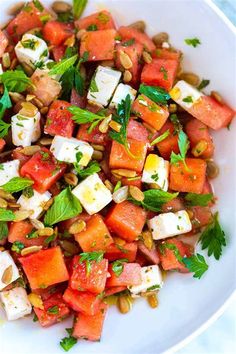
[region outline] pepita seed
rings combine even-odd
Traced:
[[[47,114],[47,113],[49,109],[49,108],[45,106],[46,107],[44,107],[40,109],[40,113],[43,115]]]
[[[84,29],[82,29],[78,31],[76,35],[76,37],[79,41],[82,37],[86,32],[86,30]]]
[[[152,61],[152,57],[147,51],[143,51],[143,52],[142,56],[145,63],[150,64]]]
[[[192,220],[194,217],[194,212],[192,210],[188,209],[186,210],[187,212],[190,220]]]
[[[8,205],[9,207],[14,209],[15,208],[16,209],[21,207],[21,205],[15,202],[8,202]]]
[[[48,210],[53,203],[54,199],[55,198],[52,198],[50,199],[46,202],[43,204],[43,210],[46,211]]]
[[[10,16],[16,16],[21,10],[24,6],[25,2],[21,2],[23,1],[20,2],[15,4],[11,6],[10,7],[7,11],[7,14]]]
[[[194,156],[196,157],[200,156],[205,152],[208,147],[208,144],[206,140],[200,140],[193,148],[191,151]]]
[[[11,194],[7,192],[2,189],[0,189],[0,197],[4,199],[13,201],[14,199],[14,198]]]
[[[160,186],[155,183],[150,183],[149,185],[151,189],[160,189]]]
[[[168,109],[170,113],[176,113],[177,111],[177,105],[174,103],[171,104],[170,103]]]
[[[121,125],[115,121],[113,120],[111,120],[109,124],[109,127],[116,131],[116,132],[120,132],[121,128]]]
[[[15,58],[11,61],[10,70],[14,70],[16,67],[18,63],[18,60]]]
[[[32,216],[33,211],[31,210],[18,210],[14,212],[15,217],[14,222],[16,222],[24,220],[30,217],[31,214]]]
[[[125,71],[123,75],[123,81],[126,83],[130,82],[132,79],[132,75],[130,71],[126,70]]]
[[[6,200],[0,197],[0,208],[7,208],[8,204]]]
[[[36,96],[32,101],[32,103],[40,109],[44,107],[44,105]]]
[[[123,201],[127,200],[128,196],[128,186],[124,186],[120,188],[115,192],[113,193],[112,198],[114,202],[118,204],[123,202]]]
[[[40,221],[36,219],[31,219],[30,221],[31,223],[34,227],[35,228],[38,230],[40,230],[41,228],[41,231],[44,227],[44,224]]]
[[[137,175],[136,171],[128,170],[127,170],[123,168],[120,168],[116,170],[111,170],[112,175],[114,173],[119,176],[124,177],[133,178],[131,177],[136,177]]]
[[[77,245],[76,244],[66,240],[62,240],[64,241],[60,241],[60,244],[64,251],[68,252],[70,255],[74,255],[79,253],[79,249]]]
[[[122,295],[123,296],[119,296],[117,304],[119,311],[123,314],[124,314],[128,313],[131,309],[132,305],[130,300],[129,300],[128,296]]]
[[[152,40],[156,46],[161,47],[163,42],[168,42],[169,40],[169,35],[165,32],[161,32],[153,36]]]
[[[140,202],[144,200],[144,193],[136,186],[131,186],[133,185],[129,186],[129,192],[132,198],[133,198],[138,201],[140,201]]]
[[[120,51],[120,60],[121,64],[124,68],[125,69],[127,70],[132,68],[133,66],[133,64],[128,54],[123,51]]]
[[[92,158],[98,161],[101,161],[103,158],[103,153],[100,151],[94,150],[92,156]]]
[[[35,154],[37,152],[41,150],[41,147],[38,145],[34,145],[30,146],[27,146],[21,149],[21,153],[22,153],[27,156],[31,156]]]
[[[5,52],[2,57],[2,63],[5,68],[10,68],[11,62],[10,56],[8,52]]]
[[[102,133],[107,133],[109,126],[109,124],[112,118],[112,115],[108,115],[110,116],[105,117],[102,121],[99,126],[99,131]]]
[[[114,236],[113,239],[115,244],[122,246],[124,246],[126,243],[124,240],[118,237]]]
[[[149,304],[151,308],[157,308],[158,306],[158,299],[156,294],[153,294],[147,297],[147,299]]]
[[[199,76],[193,73],[186,72],[182,72],[179,76],[180,79],[185,81],[191,85],[196,86],[198,86],[200,84],[200,80]]]
[[[208,178],[212,179],[216,178],[219,174],[219,168],[217,164],[212,160],[208,160],[207,162],[207,166],[206,173]]]
[[[113,192],[114,187],[112,183],[108,180],[104,180],[106,181],[104,183],[107,188],[112,192]]]
[[[91,145],[94,149],[98,151],[103,151],[101,152],[105,151],[105,147],[102,145],[95,144],[91,144]]]
[[[83,220],[78,220],[72,224],[69,228],[69,233],[74,234],[80,233],[81,232],[85,230],[86,226],[86,222]]]
[[[14,103],[18,103],[18,102],[26,100],[25,99],[25,98],[22,94],[15,92],[9,92],[9,94],[11,98]]]
[[[6,285],[10,283],[12,279],[13,273],[13,269],[12,265],[9,265],[5,270],[3,273],[2,277],[1,279],[2,283],[6,284]]]
[[[143,123],[143,124],[147,130],[153,134],[155,134],[157,132],[155,128],[154,128],[148,124],[147,123]]]
[[[20,111],[19,112],[22,116],[29,117],[34,117],[38,112],[38,108],[30,102],[22,102],[21,105],[22,107]]]
[[[71,11],[72,8],[70,4],[66,2],[62,1],[55,1],[54,3],[53,1],[52,7],[53,11],[58,14],[59,13],[63,13]]]
[[[73,47],[75,44],[75,35],[73,35],[67,39],[64,43],[65,46],[69,47]]]
[[[21,67],[22,66],[24,70],[27,75],[28,76],[32,76],[32,75],[34,71],[34,69],[29,65],[25,63],[21,63]]]
[[[223,104],[224,102],[224,101],[221,95],[216,91],[211,91],[211,97],[215,99],[218,103]]]
[[[76,186],[78,183],[78,178],[74,173],[70,172],[68,174],[67,172],[64,176],[64,178],[65,182],[69,184],[69,185]]]
[[[52,144],[53,139],[49,138],[44,138],[46,137],[42,138],[39,140],[39,143],[44,146],[47,146]]]
[[[55,233],[54,232],[53,228],[47,227],[43,227],[43,228],[38,230],[37,232],[39,236],[51,236]]]
[[[144,21],[140,20],[141,21],[137,21],[133,23],[128,26],[129,27],[133,28],[143,33],[145,32],[146,27],[146,23]]]
[[[29,301],[33,307],[40,308],[38,309],[44,310],[44,307],[42,299],[40,295],[33,293],[31,293],[27,296]]]
[[[27,102],[32,101],[36,96],[31,94],[27,94],[26,99]]]
[[[32,253],[35,253],[41,250],[42,248],[42,246],[32,246],[25,248],[21,250],[21,256],[25,256]]]
[[[153,240],[152,233],[149,231],[143,231],[141,235],[143,240],[144,245],[150,250],[153,248]]]

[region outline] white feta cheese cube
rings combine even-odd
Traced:
[[[0,75],[4,73],[3,72],[2,64],[0,64]]]
[[[51,198],[51,194],[48,191],[42,194],[41,194],[34,190],[34,194],[32,197],[28,198],[22,194],[18,200],[17,203],[19,203],[21,206],[20,210],[32,210],[31,219],[37,219],[41,214],[43,210],[44,204]]]
[[[170,93],[171,98],[184,109],[188,109],[192,107],[204,94],[203,94],[198,90],[194,87],[189,84],[185,81],[183,80],[179,80],[171,90]]]
[[[101,210],[112,201],[112,197],[111,193],[107,187],[106,187],[96,172],[88,177],[72,190],[72,192],[80,201],[85,210],[91,215],[95,214]]]
[[[20,161],[16,159],[8,162],[1,163],[0,166],[0,185],[3,185],[13,178],[15,177],[19,177],[19,171]]]
[[[159,215],[154,217],[147,222],[149,228],[152,233],[153,238],[154,240],[158,240],[186,233],[191,231],[192,230],[192,226],[188,213],[184,210],[182,210],[175,213],[170,212],[168,213],[159,214]]]
[[[4,289],[6,286],[10,284],[14,281],[20,277],[18,269],[13,259],[7,250],[3,252],[0,252],[0,290]]]
[[[165,191],[169,190],[168,189],[169,164],[169,162],[167,161],[155,154],[149,154],[146,159],[143,171],[142,178],[142,182],[155,184],[161,189]]]
[[[121,72],[116,70],[112,69],[109,67],[98,66],[98,67],[92,80],[90,86],[89,91],[87,97],[90,102],[98,105],[107,106],[118,84],[121,77]]]
[[[159,290],[162,286],[163,284],[162,275],[158,265],[153,265],[149,266],[146,266],[141,268],[141,277],[142,281],[141,284],[134,286],[130,286],[128,287],[132,295],[136,295],[149,291],[155,291]]]
[[[0,295],[0,299],[3,304],[6,314],[8,320],[16,320],[31,313],[32,309],[32,307],[28,299],[27,294],[25,289],[21,287],[16,287],[10,290],[1,292]]]
[[[86,142],[81,141],[75,138],[68,138],[60,136],[55,136],[52,142],[50,150],[58,161],[64,161],[68,163],[73,163],[77,161],[76,157],[76,153],[81,152],[83,155],[80,161],[79,160],[79,165],[83,166],[87,166],[87,165],[91,159],[93,152],[93,148]]]
[[[126,85],[122,83],[120,83],[117,87],[113,96],[111,102],[109,106],[112,108],[117,108],[118,106],[122,101],[123,100],[125,100],[126,96],[129,95],[131,100],[131,104],[134,101],[137,91],[130,86],[131,85]]]
[[[20,63],[24,63],[29,65],[34,68],[34,64],[38,62],[42,62],[46,61],[49,57],[49,53],[48,48],[46,42],[42,39],[32,34],[28,33],[24,34],[22,38],[17,44],[15,48],[15,52],[18,59]]]
[[[20,114],[18,114],[14,115],[11,119],[12,135],[12,140],[14,145],[19,146],[30,146],[32,142],[34,142],[38,140],[41,134],[40,122],[40,118],[41,118],[40,112],[37,112],[35,116],[31,117],[27,117]]]

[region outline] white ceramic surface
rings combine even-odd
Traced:
[[[235,290],[236,286],[236,264],[235,260],[236,244],[235,230],[236,226],[236,192],[235,188],[236,172],[236,146],[235,142],[236,122],[234,121],[229,132],[227,129],[213,134],[216,144],[216,158],[222,170],[219,177],[214,184],[216,193],[220,198],[217,206],[220,211],[221,221],[226,232],[228,244],[219,263],[209,258],[210,268],[204,277],[200,280],[193,279],[191,275],[172,274],[167,280],[159,296],[160,304],[158,310],[151,310],[145,301],[138,301],[135,305],[132,312],[124,316],[119,314],[115,308],[110,309],[106,320],[102,339],[100,343],[89,343],[81,340],[69,353],[136,354],[156,354],[166,351],[172,347],[178,348],[195,334],[202,330],[221,312],[225,303]],[[212,89],[220,91],[228,103],[235,107],[236,99],[236,69],[235,64],[236,42],[233,26],[228,23],[207,0],[108,0],[100,1],[90,0],[86,14],[102,8],[108,8],[113,14],[118,24],[128,24],[139,19],[145,20],[148,25],[148,33],[153,34],[163,30],[170,34],[171,42],[174,46],[181,49],[185,53],[184,66],[186,70],[193,71],[206,79],[210,79],[211,83],[207,89],[208,93]],[[47,329],[40,328],[38,324],[32,322],[32,318],[0,324],[0,354],[42,354],[46,353],[52,354],[63,353],[58,345],[60,338],[65,336],[64,328],[71,326],[71,320]],[[5,22],[7,8],[16,0],[0,0],[1,9],[0,16],[0,22]],[[197,36],[203,44],[195,49],[184,44],[184,39]],[[44,1],[45,4],[53,1]]]

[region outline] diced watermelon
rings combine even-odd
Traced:
[[[56,100],[50,105],[49,112],[48,111],[46,124],[44,129],[45,133],[52,135],[58,135],[70,138],[71,136],[72,138],[73,130],[75,125],[73,120],[71,119],[72,115],[67,109],[67,108],[71,106],[71,104],[65,101],[60,100]]]
[[[83,29],[88,30],[86,31],[97,30],[115,29],[115,26],[111,13],[105,10],[101,11],[93,14],[78,20],[75,23],[75,25],[78,30]]]
[[[64,301],[75,311],[83,313],[89,315],[95,315],[100,310],[101,302],[101,301],[98,296],[88,292],[83,292],[69,288],[67,288],[63,296]]]
[[[172,151],[176,153],[177,154],[179,153],[178,140],[178,135],[175,131],[174,124],[169,121],[167,121],[159,132],[159,136],[169,130],[169,132],[170,134],[163,140],[157,144],[156,145],[158,149],[160,154],[164,159],[169,160]]]
[[[198,206],[194,206],[196,207],[192,207],[191,211],[192,210],[194,214],[193,216],[192,223],[194,229],[197,229],[207,225],[212,221],[212,214],[210,209],[208,206],[204,207]]]
[[[32,289],[42,288],[43,287],[45,288],[51,285],[66,281],[69,279],[68,271],[67,271],[62,253],[60,247],[57,246],[46,250],[40,250],[39,252],[28,255],[30,256],[21,257],[19,260],[23,267],[25,273]]]
[[[106,30],[87,32],[82,35],[80,47],[80,56],[82,57],[86,51],[88,54],[88,61],[113,60],[114,54],[115,42],[116,32],[114,29],[110,29]]]
[[[108,270],[111,276],[107,279],[107,283],[106,286],[109,287],[122,286],[126,286],[139,285],[141,282],[141,267],[139,264],[135,263],[124,263],[122,272],[118,277],[112,269],[112,264],[110,264]]]
[[[107,134],[101,133],[99,130],[98,126],[95,127],[91,133],[88,133],[88,129],[90,125],[89,123],[87,124],[81,124],[77,133],[77,134],[76,138],[90,143],[97,144],[106,145],[107,141]]]
[[[59,62],[63,57],[65,55],[66,47],[65,45],[58,45],[60,46],[55,46],[52,48],[52,52],[54,60],[57,62]]]
[[[0,30],[0,58],[1,58],[6,49],[8,45],[8,40],[6,36],[3,31]]]
[[[151,52],[155,50],[155,46],[151,39],[147,36],[147,34],[141,32],[134,28],[130,27],[121,26],[118,31],[119,35],[122,37],[122,40],[127,40],[134,39],[141,44],[142,44],[147,51]]]
[[[86,262],[84,261],[80,263],[80,256],[74,256],[72,264],[72,274],[70,280],[70,288],[81,291],[88,291],[97,294],[101,293],[104,290],[106,282],[108,265],[108,260],[104,259],[99,262],[93,261],[90,262],[91,268],[88,273],[86,266]]]
[[[139,95],[133,104],[132,109],[135,115],[140,118],[145,122],[147,123],[157,130],[161,129],[165,123],[169,115],[167,108],[158,105],[150,99],[144,95]]]
[[[125,286],[115,286],[117,287],[112,287],[105,290],[105,297],[113,295],[121,292],[127,289],[127,287]]]
[[[41,236],[42,237],[31,238],[27,238],[27,236],[32,232],[33,228],[32,224],[28,221],[25,220],[23,221],[14,222],[10,223],[10,224],[8,236],[8,242],[13,243],[17,241],[23,243],[25,247],[28,247],[36,245],[37,246],[43,245],[44,243],[45,238]]]
[[[185,207],[183,202],[182,199],[177,197],[168,202],[164,204],[163,204],[162,208],[162,212],[164,213],[171,212],[177,212],[184,209]]]
[[[149,133],[148,131],[141,123],[137,122],[137,120],[131,118],[129,121],[127,129],[127,137],[131,139],[148,143],[149,142],[148,135],[149,137]]]
[[[165,59],[169,59],[180,60],[181,54],[181,52],[179,51],[174,51],[170,49],[160,48],[159,48],[155,50],[154,51],[152,54],[153,58]]]
[[[141,82],[145,83],[148,85],[161,87],[168,91],[171,89],[174,83],[175,78],[177,71],[178,66],[178,62],[177,60],[169,59],[153,59],[151,63],[149,64],[145,64],[141,75]]]
[[[70,103],[73,105],[75,105],[79,107],[84,109],[85,108],[87,103],[87,99],[86,96],[80,96],[75,89],[74,87],[71,92]]]
[[[129,242],[135,241],[141,233],[146,220],[146,212],[140,207],[128,201],[124,201],[124,202],[117,204],[111,208],[105,220],[105,222],[109,229],[123,239]]]
[[[4,139],[0,138],[0,152],[3,150],[6,143]]]
[[[153,245],[152,249],[148,249],[142,241],[138,241],[138,249],[141,254],[152,264],[159,264],[160,260],[159,257],[158,252],[155,245]]]
[[[110,261],[114,261],[118,259],[124,259],[124,258],[128,259],[129,262],[134,262],[136,257],[137,251],[137,242],[133,242],[125,243],[125,241],[123,245],[115,244],[115,243],[110,245],[107,249],[105,254],[105,258],[106,258]]]
[[[188,272],[188,271],[184,264],[182,263],[177,259],[174,251],[168,248],[163,247],[166,243],[175,245],[178,250],[179,254],[181,257],[188,256],[187,251],[186,245],[181,241],[180,241],[175,238],[173,238],[163,242],[159,246],[159,255],[161,263],[162,268],[165,270],[178,270],[182,272]]]
[[[57,21],[50,21],[45,24],[45,25],[42,32],[44,40],[45,40],[50,43],[50,45],[58,46],[64,43],[66,39],[67,39],[72,36],[73,32],[73,25],[70,23],[64,23]]]

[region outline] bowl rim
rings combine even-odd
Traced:
[[[236,300],[236,287],[229,296],[223,303],[220,308],[201,325],[198,328],[185,338],[172,346],[162,353],[163,354],[172,354],[182,349],[196,338],[211,326],[216,320],[220,318],[233,301]],[[236,38],[236,27],[222,11],[213,1],[214,0],[203,0],[210,9],[217,14],[217,15],[222,21],[226,26],[233,34]]]

